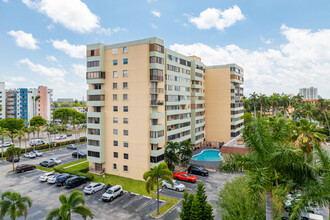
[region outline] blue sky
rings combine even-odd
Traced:
[[[71,97],[79,99],[86,96],[85,69],[85,53],[84,45],[99,42],[109,44],[155,36],[163,39],[167,47],[187,55],[195,54],[201,57],[203,62],[208,65],[232,63],[236,63],[245,69],[245,92],[247,96],[254,91],[269,94],[275,92],[296,94],[299,87],[317,87],[321,96],[330,98],[330,30],[329,1],[263,1],[259,0],[247,1],[226,1],[206,0],[202,1],[146,0],[127,1],[93,0],[0,0],[0,42],[1,52],[0,81],[5,81],[8,88],[21,87],[35,87],[42,84],[54,89],[54,97]]]

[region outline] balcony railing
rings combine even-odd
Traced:
[[[162,88],[151,88],[150,91],[150,93],[155,94],[157,94],[164,93],[164,89]]]
[[[157,81],[162,82],[163,80],[163,76],[155,75],[150,75],[150,80],[153,81]]]
[[[164,105],[164,101],[156,100],[151,100],[151,105],[154,106],[160,106]]]

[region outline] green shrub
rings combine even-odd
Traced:
[[[79,170],[79,172],[83,173],[87,173],[89,171],[89,167],[86,167],[86,168]]]
[[[66,173],[79,176],[83,176],[87,177],[89,181],[95,180],[94,179],[94,175],[90,173],[84,173],[76,170],[76,171],[67,170],[63,168],[59,168],[55,167],[54,170],[55,172],[62,173]],[[84,170],[87,168],[82,169]]]

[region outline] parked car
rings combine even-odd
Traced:
[[[35,146],[44,145],[45,143],[43,140],[39,139],[33,139],[35,140],[30,140],[30,146]]]
[[[65,185],[66,180],[70,179],[68,178],[77,177],[74,175],[63,175],[58,177],[57,176],[55,183],[57,186],[61,186]]]
[[[86,158],[87,156],[88,155],[83,152],[79,151],[80,152],[73,152],[72,155],[73,158],[77,158],[78,155],[78,158]]]
[[[179,180],[190,182],[194,183],[195,181],[196,183],[197,178],[195,176],[187,174],[186,172],[178,172],[180,173],[175,173],[173,176],[174,179]]]
[[[55,162],[54,163],[56,164],[54,165],[58,165],[62,163],[62,161],[60,159],[56,158],[52,158],[48,160]]]
[[[105,201],[114,201],[112,200],[119,196],[123,195],[123,190],[121,186],[120,185],[116,185],[112,187],[105,192],[102,196],[102,200]]]
[[[43,154],[43,153],[37,150],[35,151],[31,151],[35,154],[37,154],[35,155],[39,157],[44,155]]]
[[[25,153],[24,156],[26,158],[30,158],[31,159],[36,157],[36,154],[32,152],[27,152],[29,153]]]
[[[66,136],[69,137],[73,135],[71,133],[67,133]]]
[[[73,150],[77,149],[76,145],[75,144],[71,144],[67,146],[67,149],[75,149]]]
[[[29,170],[33,170],[36,169],[36,166],[31,164],[21,164],[17,166],[16,169],[16,173],[21,173]]]
[[[51,135],[54,134],[58,134],[58,131],[51,131],[50,133]]]
[[[56,140],[66,139],[68,137],[65,135],[61,135],[57,137],[56,136]]]
[[[94,193],[99,191],[103,189],[104,187],[105,189],[105,184],[101,183],[90,183],[89,185],[84,188],[84,193],[89,194],[94,194]]]
[[[39,177],[39,180],[42,182],[46,182],[47,181],[49,176],[54,175],[54,172],[49,172],[45,173]]]
[[[73,188],[85,183],[87,183],[88,180],[87,177],[83,176],[75,176],[77,177],[73,177],[66,180],[65,184],[66,188]]]
[[[13,157],[15,158],[7,159],[9,158],[5,159],[10,162],[13,162],[14,159],[14,163],[17,162],[21,161],[19,160],[21,159],[17,156]]]
[[[174,185],[172,187],[172,184],[171,184],[165,180],[162,181],[162,186],[166,188],[171,189],[177,191],[183,192],[185,189],[185,185],[174,180],[173,181]]]
[[[55,163],[53,161],[49,160],[47,161],[43,161],[39,163],[40,166],[45,167],[51,167],[55,165]]]
[[[51,184],[54,184],[56,180],[59,176],[66,175],[70,175],[68,174],[62,174],[56,173],[48,177],[47,182]]]
[[[208,170],[204,169],[206,168],[195,166],[189,166],[188,170],[188,174],[189,173],[205,176],[208,176],[208,172],[209,174]]]
[[[4,142],[3,147],[8,147],[12,146],[13,143],[11,142]]]

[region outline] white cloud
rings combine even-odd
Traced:
[[[268,45],[272,43],[272,40],[270,39],[265,39],[262,35],[260,38],[263,43]]]
[[[161,13],[159,11],[153,10],[152,9],[151,14],[154,15],[156,17],[160,17],[161,15]]]
[[[154,29],[159,29],[157,28],[159,27],[154,24],[153,24],[150,26]]]
[[[92,13],[85,3],[80,0],[40,0],[36,1],[26,0],[21,1],[30,8],[35,9],[51,18],[54,23],[58,23],[64,26],[65,28],[82,33],[90,32],[94,29],[100,28],[99,21],[99,17]]]
[[[157,2],[157,0],[147,0],[148,4],[149,3]]]
[[[281,45],[279,49],[255,50],[249,50],[241,48],[236,45],[216,46],[210,46],[201,43],[197,43],[189,45],[175,44],[170,46],[171,49],[186,55],[196,55],[201,57],[203,62],[207,65],[215,65],[232,63],[236,63],[244,68],[245,80],[244,86],[246,96],[255,91],[264,93],[269,95],[274,92],[283,93],[281,92],[297,94],[299,88],[313,86],[318,87],[320,95],[329,97],[330,91],[329,83],[330,79],[329,68],[330,70],[330,29],[325,29],[314,32],[310,30],[292,28],[285,26],[281,26],[281,33],[287,38],[287,43]]]
[[[63,51],[71,57],[74,58],[84,58],[85,56],[86,50],[86,46],[84,45],[73,45],[71,44],[66,40],[65,39],[61,41],[57,40],[51,40],[52,43],[54,48],[58,49]]]
[[[38,41],[35,39],[31,33],[25,33],[25,32],[20,30],[18,31],[10,30],[7,34],[14,37],[16,42],[16,45],[20,47],[32,50],[33,50],[40,48],[36,45]]]
[[[189,20],[192,23],[196,25],[198,29],[210,29],[214,27],[215,28],[219,30],[223,30],[228,27],[236,23],[237,21],[244,20],[245,18],[240,9],[237,5],[236,5],[231,8],[227,9],[223,11],[220,10],[215,8],[208,8],[200,13],[199,17],[190,17]]]
[[[83,79],[85,79],[86,75],[86,66],[81,64],[72,64],[72,70],[74,74]]]
[[[18,61],[18,64],[23,64],[27,66],[31,71],[39,74],[48,78],[49,81],[55,84],[58,83],[63,83],[64,81],[64,77],[66,73],[67,72],[63,69],[51,67],[46,67],[42,65],[38,64],[35,64],[27,58],[25,58]]]
[[[52,56],[46,56],[46,59],[51,62],[57,62],[57,61],[56,57]]]
[[[8,3],[8,0],[1,0],[4,2]]]
[[[22,82],[26,81],[26,78],[22,76],[9,76],[4,78],[6,78],[6,80],[17,82]]]

